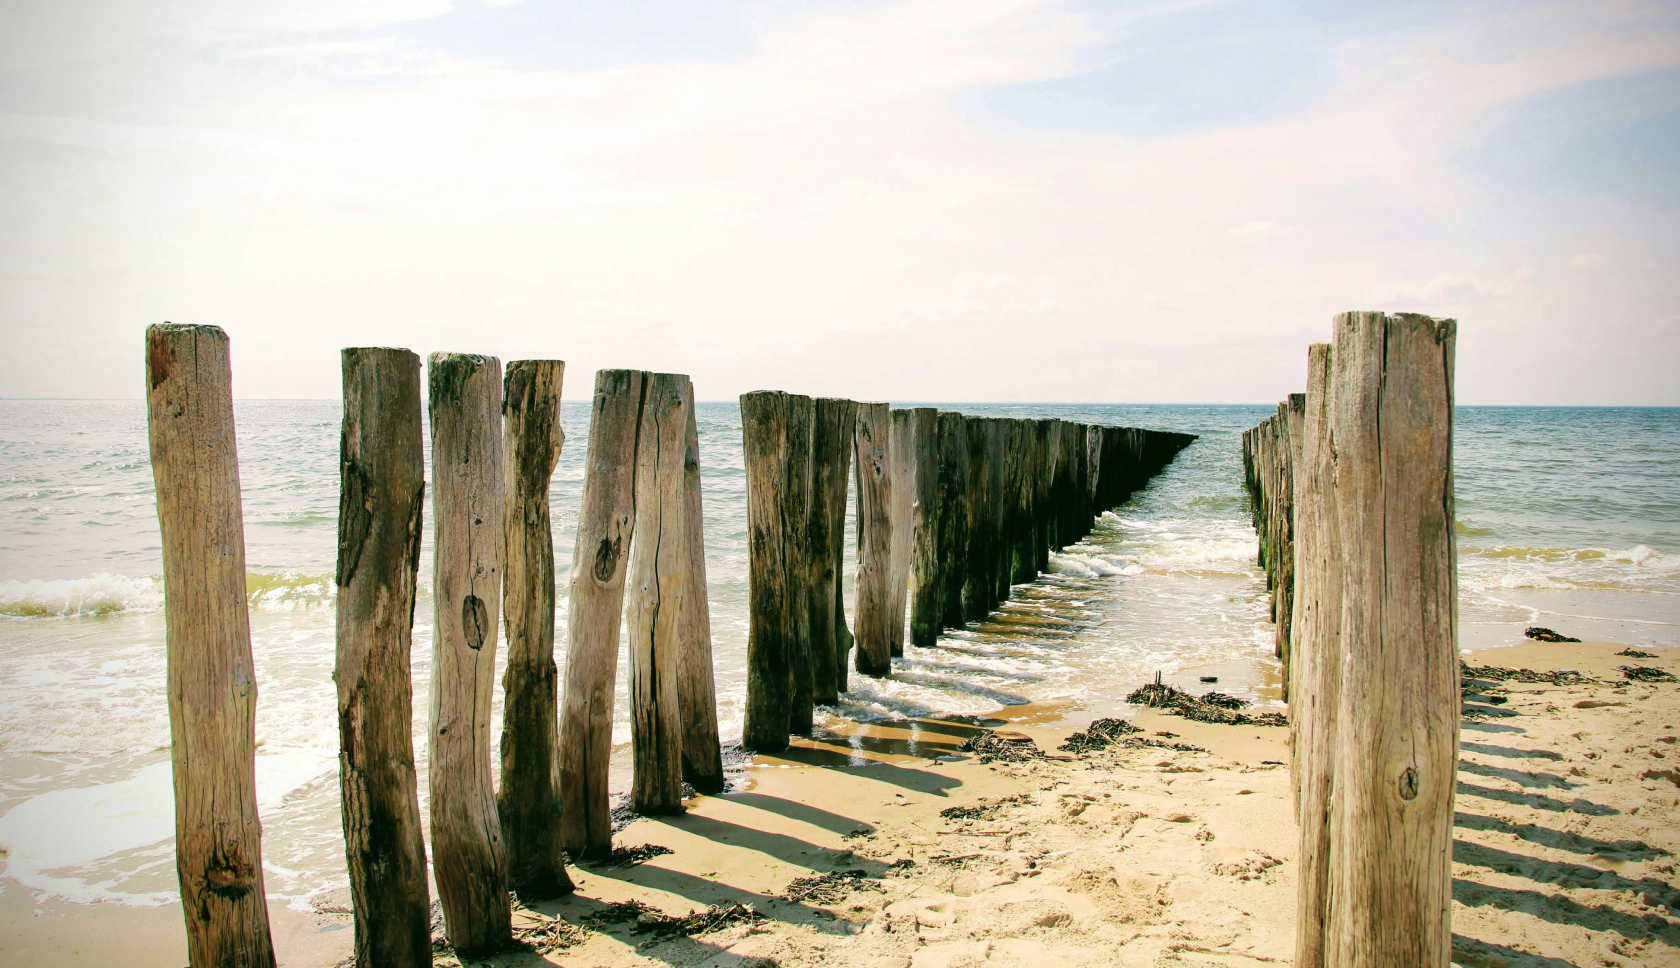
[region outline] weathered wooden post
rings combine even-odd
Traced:
[[[1017,458],[1010,448],[1012,440],[1019,442],[1015,430],[1016,421],[1006,418],[991,420],[988,447],[992,472],[993,504],[992,545],[993,605],[1007,601],[1010,595],[1012,575],[1011,554],[1011,537],[1013,498],[1012,491],[1014,476],[1017,472]]]
[[[914,443],[913,469],[911,475],[914,485],[912,504],[910,590],[910,640],[913,645],[930,646],[936,644],[941,628],[941,600],[938,511],[940,482],[939,471],[938,410],[929,406],[912,409],[911,432]]]
[[[906,611],[908,600],[914,530],[913,512],[915,487],[914,472],[915,439],[912,410],[900,408],[890,411],[889,445],[889,462],[892,481],[889,515],[891,520],[891,570],[889,586],[889,644],[891,655],[902,656],[907,625]]]
[[[1011,456],[1015,463],[1012,475],[1012,519],[1010,546],[1010,584],[1028,583],[1036,579],[1035,556],[1033,545],[1033,510],[1034,480],[1037,473],[1036,458],[1036,422],[1028,419],[1016,419],[1011,435]]]
[[[1449,964],[1453,812],[1460,714],[1457,641],[1457,593],[1453,522],[1452,441],[1455,322],[1416,315],[1357,312],[1336,317],[1331,399],[1343,592],[1341,642],[1345,654],[1338,722],[1327,964],[1339,966],[1439,966]]]
[[[808,573],[807,624],[812,656],[811,673],[813,703],[831,705],[836,704],[846,656],[838,653],[837,622],[844,620],[838,600],[840,590],[839,575],[843,546],[847,480],[852,434],[852,421],[846,419],[848,401],[834,398],[819,398],[814,401],[812,428],[812,476],[810,510],[807,523]]]
[[[568,595],[567,656],[560,736],[560,774],[564,809],[561,816],[562,843],[574,859],[608,856],[611,850],[611,824],[608,780],[616,669],[626,576],[635,522],[635,476],[638,422],[649,374],[633,370],[599,370],[596,375],[582,495]]]
[[[992,574],[988,566],[990,558],[991,480],[988,446],[990,430],[988,418],[969,416],[964,422],[967,440],[969,490],[966,553],[967,564],[962,596],[964,620],[982,620],[989,614]]]
[[[339,697],[341,810],[351,888],[357,963],[429,968],[432,961],[429,898],[412,741],[412,686],[410,658],[424,487],[419,357],[406,349],[348,348],[342,352],[344,415],[341,434],[341,496],[338,527],[335,680]]]
[[[783,515],[785,576],[787,603],[789,676],[787,686],[790,733],[809,737],[812,730],[814,711],[814,680],[809,608],[811,590],[808,584],[810,574],[809,521],[812,505],[814,401],[808,395],[788,394],[786,398],[787,414],[787,465]]]
[[[779,752],[788,746],[790,651],[789,595],[786,572],[784,512],[788,457],[787,394],[777,391],[754,391],[740,396],[747,493],[747,517],[749,544],[749,606],[748,675],[743,731],[743,747],[763,753]]]
[[[839,494],[835,509],[834,541],[836,566],[834,575],[835,587],[834,607],[835,613],[836,685],[838,690],[843,693],[848,689],[850,658],[855,639],[847,624],[844,601],[844,557],[845,520],[847,511],[846,482],[853,469],[852,464],[856,448],[855,427],[858,405],[855,401],[843,400],[839,422],[844,438],[837,473],[839,480],[836,484]]]
[[[632,808],[642,815],[672,815],[684,812],[681,795],[682,739],[679,709],[679,628],[688,584],[684,484],[688,419],[683,392],[684,376],[654,372],[646,383],[639,424],[635,481],[635,525],[626,587],[631,726],[633,751]]]
[[[857,413],[855,434],[859,481],[857,514],[860,524],[859,559],[856,589],[855,632],[857,649],[856,668],[862,674],[881,678],[891,673],[891,617],[892,531],[891,506],[893,482],[890,467],[890,411],[887,403],[859,403]]]
[[[1309,347],[1307,388],[1301,432],[1302,451],[1295,479],[1297,582],[1294,660],[1291,667],[1290,724],[1293,735],[1291,764],[1297,803],[1300,838],[1295,962],[1302,968],[1324,968],[1330,849],[1330,811],[1337,743],[1336,731],[1342,668],[1340,644],[1342,593],[1339,565],[1340,547],[1334,488],[1335,470],[1329,436],[1334,407],[1331,397],[1331,345],[1317,342]]]
[[[966,619],[962,597],[967,578],[966,556],[968,528],[968,439],[964,414],[942,411],[938,413],[939,497],[938,521],[941,595],[940,600],[941,624],[945,627],[961,627]]]
[[[1033,520],[1035,571],[1041,573],[1049,571],[1049,554],[1054,544],[1055,532],[1052,508],[1053,500],[1053,481],[1057,463],[1058,421],[1052,418],[1034,420],[1035,478],[1033,485]]]
[[[558,767],[558,675],[554,658],[555,580],[549,488],[564,441],[559,414],[565,363],[554,360],[520,360],[507,364],[503,387],[503,478],[505,566],[501,599],[509,649],[504,674],[504,711],[501,744],[501,782],[496,805],[505,843],[510,887],[526,901],[570,895],[574,888],[565,868],[559,825],[562,808]]]
[[[229,341],[220,327],[163,323],[145,331],[149,436],[164,566],[168,696],[171,727],[178,879],[184,908],[190,965],[194,967],[274,965],[264,887],[254,773],[254,717],[256,693],[249,629],[241,501],[232,400]]]
[[[698,427],[692,383],[685,376],[680,379],[686,418],[683,476],[684,553],[687,558],[684,591],[677,632],[679,660],[678,701],[682,735],[682,777],[701,794],[721,794],[725,787],[718,726],[706,566]]]
[[[495,357],[435,352],[428,358],[434,513],[434,635],[428,768],[433,865],[449,943],[463,954],[496,950],[511,943],[511,911],[506,860],[491,778],[490,730],[504,550],[501,403],[501,365]]]

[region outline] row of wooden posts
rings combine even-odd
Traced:
[[[1010,588],[1048,570],[1048,555],[1089,535],[1096,514],[1122,503],[1195,439],[1194,435],[1048,419],[992,418],[924,407],[892,409],[886,404],[758,390],[740,397],[748,497],[750,619],[744,746],[763,752],[784,749],[791,735],[811,735],[814,706],[833,703],[846,688],[849,653],[855,648],[855,669],[864,676],[885,677],[906,645],[932,646],[943,629],[983,618],[1010,594]],[[840,593],[849,464],[856,484],[857,564],[853,631],[847,629]]]
[[[563,696],[554,658],[555,580],[549,488],[564,440],[559,420],[564,363],[545,359],[501,363],[490,355],[432,354],[427,365],[434,532],[434,635],[428,736],[431,857],[448,942],[462,954],[495,950],[511,941],[510,888],[529,900],[571,892],[565,861],[611,853],[608,772],[621,619],[628,630],[633,757],[631,807],[640,814],[681,813],[683,781],[708,794],[724,789],[707,599],[698,438],[691,382],[684,375],[608,369],[596,373],[584,484],[568,593],[567,649]],[[848,471],[854,450],[858,494],[857,669],[886,676],[909,628],[915,645],[932,645],[942,628],[977,618],[1047,567],[1048,553],[1084,537],[1096,512],[1121,503],[1194,438],[1186,435],[1049,420],[998,419],[762,391],[741,397],[749,499],[751,618],[745,747],[780,751],[792,732],[809,734],[814,704],[838,701],[851,642],[840,592]],[[256,687],[250,638],[229,341],[219,327],[161,324],[146,331],[149,434],[162,540],[179,879],[192,966],[272,966],[254,775]],[[431,965],[430,904],[412,739],[412,629],[426,492],[419,358],[407,349],[345,349],[336,615],[342,817],[351,887],[357,965]],[[500,789],[492,783],[490,728],[498,632],[506,624]]]
[[[564,706],[554,659],[555,579],[548,487],[563,443],[559,417],[563,362],[513,361],[504,376],[495,357],[434,353],[427,362],[434,530],[434,637],[428,741],[432,866],[449,942],[461,952],[495,950],[511,940],[510,888],[529,899],[571,892],[564,861],[611,852],[607,778],[621,618],[628,627],[634,764],[632,807],[643,814],[681,813],[683,780],[705,793],[723,790],[707,602],[697,434],[690,381],[682,375],[606,369],[596,376],[586,474],[569,590]],[[228,338],[218,327],[161,325],[147,329],[148,416],[163,549],[179,878],[192,966],[274,964],[265,900],[254,777],[255,701]],[[429,966],[432,962],[429,895],[412,742],[411,640],[425,494],[419,358],[405,349],[357,348],[344,350],[336,660],[341,745],[340,780],[358,965]],[[507,636],[500,790],[492,786],[490,727],[498,629],[505,617]]]
[[[1309,347],[1306,391],[1281,403],[1277,413],[1243,435],[1244,464],[1273,602],[1291,709],[1292,773],[1300,831],[1296,965],[1305,968],[1394,965],[1446,968],[1451,956],[1451,885],[1453,805],[1457,771],[1460,707],[1452,458],[1455,322],[1418,315],[1356,312],[1336,316],[1332,343]]]

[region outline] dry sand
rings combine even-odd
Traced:
[[[932,968],[941,966],[1232,965],[1291,962],[1294,930],[1296,828],[1291,814],[1286,729],[1194,723],[1148,710],[1136,715],[1137,739],[1199,747],[1112,746],[1081,756],[1062,752],[1065,708],[1017,707],[1004,728],[1029,736],[1045,757],[991,762],[960,749],[980,726],[933,720],[868,727],[759,760],[745,772],[746,792],[695,800],[682,818],[634,820],[617,838],[622,845],[658,845],[672,852],[615,868],[579,868],[577,897],[519,914],[518,923],[579,939],[565,949],[512,951],[472,964],[601,966],[758,964]],[[1455,961],[1465,966],[1563,967],[1680,964],[1680,745],[1680,685],[1625,683],[1616,666],[1633,663],[1680,673],[1680,654],[1668,649],[1652,660],[1617,657],[1621,645],[1535,644],[1473,653],[1471,664],[1550,670],[1569,667],[1602,680],[1577,686],[1504,682],[1464,723],[1454,867]],[[122,939],[136,955],[179,912],[103,912],[73,924],[63,910],[28,916],[10,896],[0,908],[0,964],[116,964],[69,953],[76,938],[110,951]],[[281,913],[276,937],[283,965],[328,966],[349,955],[348,915],[325,912],[310,916]],[[686,936],[662,934],[657,919],[612,906],[630,900],[675,916],[717,905],[749,904],[759,917]],[[615,914],[629,918],[581,932],[545,920],[557,915],[568,924]],[[130,964],[182,964],[177,956],[129,959]],[[829,882],[800,889],[795,880],[822,875]]]

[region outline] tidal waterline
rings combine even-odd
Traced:
[[[158,906],[175,899],[159,551],[142,403],[0,401],[0,833],[6,876],[27,890],[74,900]],[[827,722],[933,714],[978,715],[1011,705],[1045,702],[1091,715],[1113,711],[1146,675],[1218,675],[1221,690],[1265,702],[1276,676],[1266,594],[1241,484],[1240,433],[1275,410],[1261,406],[971,405],[945,406],[991,416],[1040,416],[1191,432],[1201,437],[1143,492],[1102,518],[1084,542],[1052,557],[1052,568],[988,621],[948,632],[934,649],[909,649],[888,681],[859,678]],[[1680,643],[1680,410],[1465,408],[1458,411],[1455,443],[1463,646],[1508,643],[1529,623],[1632,646]],[[332,579],[337,509],[339,404],[335,401],[245,401],[236,405],[258,681],[258,775],[269,891],[297,903],[345,883],[337,803]],[[739,736],[746,639],[746,536],[740,422],[733,402],[699,405],[708,567],[722,729],[727,740]],[[552,486],[561,624],[587,440],[588,404],[562,408],[567,441]],[[416,748],[423,770],[431,630],[425,601],[415,610]],[[629,743],[622,674],[616,744]],[[420,572],[423,598],[430,583],[430,521]]]

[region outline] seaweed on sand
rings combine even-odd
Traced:
[[[1528,683],[1560,685],[1578,685],[1598,681],[1575,670],[1558,670],[1550,672],[1539,672],[1529,669],[1512,669],[1494,666],[1473,667],[1461,660],[1461,677],[1500,681],[1514,681]]]
[[[1022,733],[1006,730],[992,730],[972,736],[960,748],[965,751],[979,754],[979,762],[983,764],[995,761],[1008,762],[1024,762],[1040,758],[1044,755],[1031,738]]]
[[[1210,692],[1200,697],[1194,696],[1162,681],[1158,672],[1155,681],[1144,685],[1127,696],[1128,702],[1160,709],[1193,721],[1234,725],[1288,726],[1287,718],[1283,714],[1274,712],[1251,714],[1239,711],[1250,705],[1245,701],[1219,692]]]
[[[1618,668],[1628,680],[1643,682],[1672,682],[1677,681],[1674,675],[1664,670],[1654,667],[1628,666],[1624,665]]]

